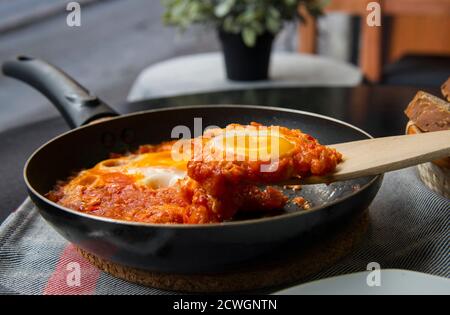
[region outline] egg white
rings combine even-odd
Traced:
[[[154,189],[169,187],[177,183],[177,181],[186,177],[187,175],[186,166],[186,162],[182,161],[173,161],[169,152],[157,152],[155,153],[146,153],[107,160],[100,163],[95,167],[101,170],[108,172],[118,172],[124,174],[133,176],[136,180],[136,184],[150,187]]]

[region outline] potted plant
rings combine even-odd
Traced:
[[[327,0],[191,0],[161,0],[166,9],[163,20],[168,24],[185,29],[192,24],[204,24],[217,30],[224,52],[227,77],[231,80],[246,81],[267,79],[273,40],[276,35],[283,27],[284,22],[298,19],[302,21],[298,8],[302,3],[311,15],[318,15]]]

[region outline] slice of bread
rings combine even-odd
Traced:
[[[423,91],[419,91],[409,105],[405,111],[405,113],[410,120],[420,129],[425,132],[445,130],[450,129],[450,103]]]
[[[449,103],[450,101],[450,76],[447,81],[442,85],[441,90],[444,97]]]
[[[410,135],[414,134],[418,134],[423,133],[412,121],[409,121],[407,124],[406,130],[406,134]],[[437,160],[433,160],[435,161],[431,162],[438,166],[449,169],[450,171],[450,156],[448,157]]]

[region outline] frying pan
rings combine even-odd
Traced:
[[[2,65],[4,74],[21,80],[36,88],[52,101],[73,129],[47,142],[34,152],[24,167],[24,177],[30,197],[38,208],[43,218],[70,242],[83,249],[100,257],[116,263],[146,270],[175,273],[191,273],[224,271],[298,251],[311,240],[333,229],[367,208],[375,196],[382,182],[382,175],[324,185],[304,186],[300,192],[285,191],[290,196],[301,195],[311,202],[313,208],[305,212],[289,206],[270,216],[239,217],[230,222],[203,225],[175,224],[169,225],[128,222],[90,215],[65,208],[47,199],[45,195],[58,181],[66,178],[78,170],[91,167],[101,160],[108,158],[111,152],[122,152],[135,149],[142,144],[158,143],[170,139],[172,128],[178,125],[184,125],[194,130],[194,118],[201,118],[203,126],[214,125],[223,127],[230,123],[247,124],[254,121],[267,125],[281,125],[291,128],[298,128],[318,138],[321,143],[330,144],[370,138],[369,134],[344,122],[311,113],[272,107],[231,105],[192,106],[153,110],[119,116],[107,105],[59,69],[43,61],[27,57],[19,57]]]

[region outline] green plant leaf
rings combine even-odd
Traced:
[[[222,25],[223,30],[230,33],[240,33],[241,29],[238,23],[236,23],[235,19],[233,16],[229,16],[227,17],[226,17]]]
[[[246,27],[245,27],[242,32],[242,37],[245,44],[249,47],[254,47],[256,43],[257,34],[252,28]]]
[[[217,5],[214,11],[216,16],[220,18],[222,18],[226,16],[231,10],[232,8],[235,4],[235,0],[222,0],[219,5]]]
[[[281,27],[281,21],[277,19],[270,17],[269,16],[266,20],[266,26],[269,31],[274,34],[278,33],[280,31]]]
[[[268,11],[268,16],[273,17],[271,18],[277,19],[281,17],[281,14],[280,13],[275,7],[271,6],[271,8],[270,6],[268,10],[267,13]]]

